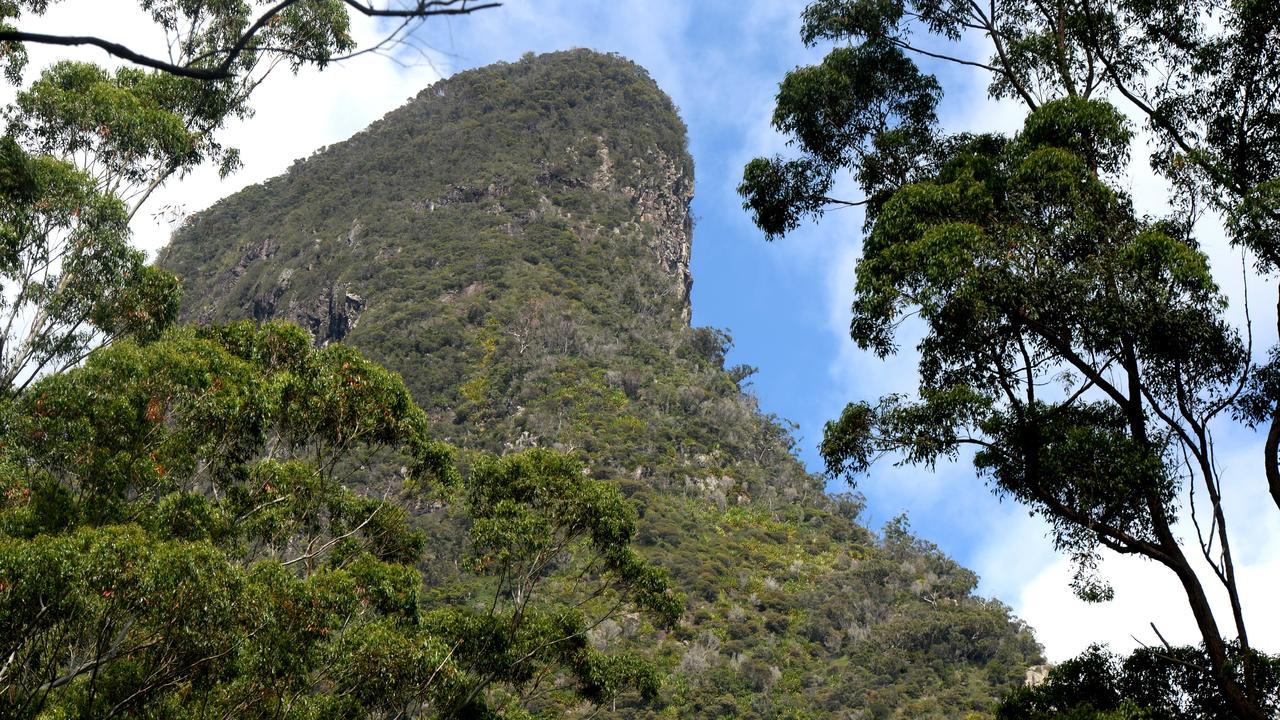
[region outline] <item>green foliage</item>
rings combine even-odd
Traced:
[[[617,491],[583,476],[575,460],[548,450],[502,459],[479,457],[465,481],[454,467],[452,449],[429,436],[428,421],[398,377],[341,345],[316,349],[297,326],[241,324],[170,330],[152,345],[123,342],[91,354],[84,367],[43,379],[4,407],[3,500],[0,505],[0,638],[9,660],[0,676],[0,713],[10,718],[160,713],[166,717],[200,717],[255,706],[274,717],[362,717],[410,712],[436,718],[483,713],[494,702],[550,678],[580,701],[605,703],[633,690],[652,698],[658,685],[653,668],[637,658],[593,652],[587,647],[588,614],[633,605],[670,624],[681,609],[664,576],[630,549],[633,515]],[[502,579],[523,570],[519,588],[499,582],[486,605],[429,603],[422,590],[428,537],[402,504],[456,490],[466,494],[472,552],[488,556]],[[575,563],[580,596],[543,586],[548,563]],[[509,484],[514,466],[523,484]]]
[[[123,205],[111,192],[104,192],[89,174],[51,156],[27,154],[10,136],[0,139],[0,164],[4,180],[0,192],[0,287],[5,291],[0,310],[8,328],[0,355],[0,385],[6,394],[26,386],[42,372],[59,371],[80,361],[91,348],[105,339],[131,336],[151,338],[177,314],[179,292],[175,278],[164,272],[144,266],[144,254],[128,245],[127,213]]]
[[[873,717],[951,717],[961,708],[985,713],[1039,656],[1032,634],[1000,604],[973,597],[974,576],[904,531],[882,541],[858,523],[859,497],[830,498],[791,454],[795,441],[783,420],[764,414],[740,387],[751,368],[724,369],[728,333],[688,326],[680,269],[667,259],[680,250],[692,173],[682,126],[669,101],[637,66],[615,57],[575,50],[454,75],[350,140],[297,163],[287,175],[239,193],[194,218],[163,253],[162,264],[183,276],[188,319],[295,318],[322,344],[341,338],[399,372],[430,417],[435,436],[502,455],[488,460],[464,452],[465,501],[416,518],[428,534],[424,621],[491,639],[459,644],[452,655],[468,673],[483,673],[496,658],[559,656],[586,696],[628,685],[640,693],[610,704],[610,717],[823,717],[862,707]],[[569,714],[580,699],[535,672],[505,696],[504,713]],[[506,635],[503,616],[481,613],[491,602],[521,597],[532,582],[542,589],[542,611],[525,610],[526,630]],[[572,614],[560,613],[598,591],[577,579],[588,568],[611,585]],[[563,556],[564,547],[588,549],[633,538],[632,549]],[[332,311],[353,294],[363,301],[355,323]],[[651,613],[604,613],[621,598]],[[590,479],[619,478],[621,494]],[[586,638],[547,644],[586,627]],[[685,598],[665,593],[664,573]],[[660,688],[640,658],[666,678]]]
[[[32,85],[19,93],[9,113],[9,131],[30,150],[43,155],[69,157],[78,154],[92,155],[96,164],[128,184],[150,181],[157,165],[172,164],[182,168],[198,162],[203,138],[184,121],[193,87],[181,88],[182,80],[126,68],[111,73],[91,63],[61,61],[47,68]]]
[[[865,195],[866,228],[852,311],[851,336],[861,347],[884,358],[897,352],[896,331],[910,317],[921,322],[919,395],[852,404],[826,428],[822,449],[831,474],[861,474],[883,455],[927,465],[974,447],[974,463],[996,492],[1013,497],[1050,521],[1056,546],[1071,555],[1079,570],[1072,587],[1086,600],[1109,600],[1110,588],[1096,574],[1099,547],[1144,556],[1165,566],[1180,580],[1204,641],[1206,671],[1192,691],[1244,718],[1266,717],[1267,694],[1232,671],[1231,632],[1244,657],[1252,657],[1231,552],[1212,428],[1231,409],[1248,422],[1271,424],[1264,465],[1272,494],[1280,504],[1280,424],[1272,366],[1254,367],[1246,343],[1223,316],[1227,305],[1194,234],[1204,201],[1226,214],[1233,240],[1253,250],[1264,270],[1274,270],[1274,237],[1262,237],[1276,215],[1268,205],[1276,167],[1276,101],[1236,102],[1274,82],[1261,67],[1277,53],[1275,8],[1248,3],[1224,9],[1205,3],[1058,3],[817,0],[804,12],[803,42],[834,42],[822,64],[794,70],[782,81],[773,123],[797,145],[799,159],[757,159],[746,166],[740,193],[770,240],[839,202],[825,196],[841,172],[851,174]],[[944,133],[933,112],[941,88],[910,59],[912,54],[988,69],[993,98],[1019,99],[1028,111],[1021,129],[1011,136]],[[1125,113],[1101,97],[1123,98],[1158,138],[1152,166],[1173,185],[1169,217],[1138,217],[1123,186],[1134,135]],[[988,63],[965,60],[912,38],[922,31],[955,45],[977,30],[992,50]],[[1203,555],[1231,602],[1230,631],[1216,617],[1190,555]],[[1174,531],[1179,516],[1200,501],[1213,526],[1185,544]]]
[[[226,93],[248,95],[264,67],[283,63],[295,72],[304,65],[324,66],[357,48],[351,33],[351,9],[341,0],[315,0],[283,2],[259,9],[252,4],[236,2],[195,3],[182,0],[143,0],[139,4],[156,25],[151,29],[170,43],[167,58],[148,57],[136,50],[95,38],[70,43],[58,35],[22,33],[21,28],[27,18],[45,14],[49,0],[10,0],[0,6],[0,38],[5,43],[6,77],[16,84],[28,61],[23,43],[70,44],[91,44],[128,61],[159,70],[155,77],[172,79],[185,84],[181,92],[193,102],[211,103]],[[406,24],[440,12],[433,5],[406,16]],[[198,92],[203,84],[208,93]]]
[[[6,128],[0,151],[6,182],[0,190],[0,235],[3,239],[0,279],[6,293],[0,316],[6,318],[0,381],[6,392],[23,389],[40,374],[61,371],[81,361],[90,349],[124,336],[153,339],[177,312],[178,290],[176,279],[144,264],[144,255],[129,245],[129,221],[152,190],[170,176],[212,159],[231,169],[236,155],[218,144],[213,134],[229,117],[246,113],[245,97],[229,84],[205,85],[193,80],[126,68],[111,72],[89,63],[61,61],[44,70],[5,111]],[[17,15],[20,7],[0,7],[0,15]]]
[[[1042,718],[1078,718],[1082,720],[1139,720],[1159,718],[1170,720],[1226,720],[1237,716],[1216,691],[1211,674],[1205,671],[1209,657],[1202,647],[1140,648],[1124,659],[1096,645],[1081,655],[1055,666],[1041,684],[1015,690],[1003,700],[996,714],[997,720],[1036,720]],[[1280,665],[1273,659],[1232,648],[1232,671],[1242,685],[1253,688],[1266,710],[1274,714],[1280,703]]]
[[[0,191],[0,236],[3,240],[0,276],[6,295],[0,314],[7,319],[0,380],[6,391],[21,390],[42,373],[61,371],[78,363],[92,347],[126,336],[152,340],[177,312],[178,290],[176,279],[144,264],[144,255],[130,246],[128,224],[143,199],[164,179],[210,159],[231,162],[234,155],[217,144],[212,134],[230,114],[243,114],[246,107],[233,108],[230,96],[190,80],[126,68],[110,73],[94,64],[63,61],[46,68],[32,85],[20,91],[5,115],[7,125],[0,152],[6,180]]]
[[[117,43],[91,37],[23,32],[26,21],[47,11],[48,0],[5,0],[0,3],[0,57],[6,81],[21,86],[28,59],[25,43],[93,45],[137,65],[110,71],[89,62],[59,61],[41,71],[4,111],[5,130],[0,142],[0,307],[0,394],[21,391],[39,376],[76,366],[91,349],[122,337],[153,339],[173,319],[178,303],[177,282],[165,272],[145,267],[143,255],[128,245],[128,224],[152,193],[167,180],[207,162],[217,163],[223,176],[239,167],[238,151],[222,146],[217,136],[228,120],[251,115],[250,95],[274,68],[285,64],[295,72],[305,64],[320,67],[355,50],[349,15],[358,9],[343,0],[284,0],[267,8],[260,3],[145,0],[140,4],[168,45],[168,58],[150,58]],[[479,8],[456,7],[452,0],[394,13],[404,20],[382,43],[393,42],[429,15],[466,13]]]
[[[468,509],[473,521],[470,532],[476,567],[499,578],[497,592],[523,597],[530,594],[529,588],[565,551],[583,543],[601,551],[600,570],[616,577],[620,585],[634,591],[637,605],[654,613],[666,625],[674,624],[682,611],[682,602],[666,593],[667,579],[636,556],[628,546],[634,534],[635,512],[617,490],[584,477],[585,466],[572,458],[541,448],[498,459],[484,459],[472,466],[468,491]]]
[[[837,168],[856,161],[858,180],[867,192],[872,211],[884,200],[884,192],[904,182],[912,170],[912,155],[923,151],[931,139],[940,89],[934,77],[920,74],[912,61],[897,47],[888,42],[870,41],[857,46],[833,49],[820,65],[799,68],[789,73],[779,89],[773,123],[776,130],[797,137],[808,155],[798,160],[754,159],[746,168],[740,191],[746,198],[744,205],[770,240],[796,228],[805,216],[817,218],[832,201],[829,196]],[[817,28],[818,5],[807,16],[806,43],[831,31]]]

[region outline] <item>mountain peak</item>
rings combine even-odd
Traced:
[[[671,102],[641,67],[617,56],[575,49],[464,72],[431,85],[411,101],[345,142],[325,148],[273,180],[245,190],[192,217],[160,259],[183,277],[188,297],[204,300],[188,304],[188,317],[205,321],[245,316],[292,319],[309,328],[319,343],[344,339],[363,325],[374,324],[415,283],[383,286],[370,272],[375,267],[409,263],[426,271],[443,268],[442,250],[458,250],[460,263],[449,266],[453,287],[432,288],[434,297],[498,281],[496,268],[476,267],[466,256],[472,243],[521,245],[523,256],[509,261],[577,265],[585,254],[604,260],[641,253],[642,293],[665,298],[662,309],[689,323],[692,163],[685,147],[685,129]],[[242,239],[238,248],[204,241],[210,232]],[[597,263],[608,274],[587,280],[609,284],[618,280],[606,261]],[[479,213],[488,219],[479,226],[462,218]]]
[[[591,476],[616,482],[638,510],[637,551],[669,572],[689,600],[685,622],[670,634],[630,617],[603,622],[589,637],[594,647],[622,644],[656,660],[673,678],[658,709],[627,703],[611,710],[614,717],[956,717],[988,706],[1040,659],[1032,636],[999,605],[971,595],[977,577],[897,527],[878,537],[858,524],[859,498],[829,496],[793,454],[796,440],[741,387],[752,369],[723,367],[730,339],[723,331],[689,327],[689,209],[693,172],[682,125],[670,101],[641,68],[619,57],[576,49],[473,70],[436,83],[361,133],[295,164],[288,174],[236,194],[197,216],[176,235],[160,261],[184,278],[187,319],[292,318],[311,330],[317,344],[341,340],[401,374],[430,419],[436,436],[465,448],[502,452],[540,446],[581,453]],[[410,508],[433,540],[423,567],[430,592],[485,593],[458,574],[464,531],[446,506]]]

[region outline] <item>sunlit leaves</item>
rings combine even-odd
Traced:
[[[539,678],[573,676],[579,699],[604,702],[632,690],[652,699],[659,682],[653,668],[628,656],[603,656],[587,647],[588,626],[628,602],[669,625],[680,615],[683,601],[668,588],[666,577],[630,550],[635,514],[616,489],[584,476],[578,459],[549,451],[475,461],[467,481],[472,544],[486,559],[482,567],[505,578],[491,607],[429,605],[423,596],[422,562],[429,538],[395,499],[409,493],[422,498],[459,482],[450,449],[427,435],[426,420],[397,377],[342,345],[318,349],[294,326],[244,324],[170,330],[152,344],[125,342],[92,353],[84,367],[42,380],[5,408],[5,462],[0,468],[0,602],[7,601],[4,644],[15,649],[17,668],[5,678],[0,709],[21,718],[48,708],[91,714],[170,703],[179,691],[200,693],[203,711],[292,694],[299,718],[337,711],[356,716],[398,711],[443,717],[485,712],[493,691],[500,705]],[[561,564],[580,570],[573,584],[550,577]]]
[[[1116,107],[1105,102],[1076,98],[1066,98],[1045,103],[1028,116],[1020,137],[1021,141],[1035,147],[1047,146],[1068,150],[1073,156],[1083,159],[1091,170],[1114,175],[1124,172],[1130,153],[1130,144],[1133,134],[1128,121]]]
[[[1159,396],[1227,390],[1244,362],[1240,341],[1218,316],[1223,304],[1202,252],[1159,223],[1146,226],[1125,212],[1128,203],[1095,175],[1122,160],[1128,135],[1119,116],[1097,104],[1075,101],[1066,105],[1049,103],[1030,115],[1024,131],[1009,144],[985,142],[960,147],[935,180],[906,186],[886,204],[865,244],[854,307],[853,336],[865,347],[890,354],[894,331],[904,313],[917,313],[930,330],[921,344],[921,402],[907,405],[892,397],[877,407],[851,405],[839,422],[828,426],[824,449],[831,470],[863,471],[879,452],[892,451],[911,462],[930,462],[968,442],[978,445],[977,467],[993,476],[997,487],[1054,519],[1063,548],[1088,553],[1096,525],[1114,529],[1130,539],[1153,542],[1151,505],[1171,514],[1177,473],[1164,466],[1174,460],[1154,434],[1135,441],[1130,416],[1120,407],[1077,402],[1047,405],[1025,398],[1064,366],[1100,377],[1102,362],[1084,360],[1136,354],[1145,367],[1147,390]]]
[[[152,340],[173,317],[178,290],[172,278],[143,267],[143,255],[128,245],[128,223],[155,189],[169,178],[211,161],[224,175],[238,167],[238,152],[220,145],[217,134],[229,119],[249,115],[251,93],[276,64],[283,60],[296,71],[305,64],[321,65],[354,49],[348,5],[340,0],[306,0],[263,9],[262,3],[144,0],[140,3],[169,41],[171,71],[182,67],[221,72],[221,76],[197,80],[180,73],[125,67],[113,71],[87,62],[60,61],[41,71],[6,110],[2,157],[4,181],[0,191],[0,279],[5,300],[0,306],[0,391],[20,390],[37,377],[73,366],[92,348],[130,334]],[[49,3],[40,0],[0,3],[0,30],[18,32],[26,15],[43,15]],[[18,85],[27,55],[21,41],[0,42],[0,60],[9,81]]]
[[[36,82],[20,93],[8,114],[9,130],[33,153],[68,159],[84,154],[92,157],[90,168],[106,180],[104,190],[122,183],[145,182],[166,165],[183,168],[198,159],[202,141],[193,128],[188,127],[167,86],[180,81],[131,69],[119,69],[113,74],[93,64],[62,61],[45,70]],[[183,89],[189,94],[199,89],[193,85]]]
[[[902,20],[906,8],[903,3],[895,0],[862,0],[858,2],[849,2],[845,0],[819,0],[808,4],[802,14],[803,23],[801,37],[805,44],[812,46],[820,39],[835,40],[858,40],[879,38],[897,33],[897,24]]]
[[[6,323],[0,360],[0,383],[6,392],[26,385],[42,373],[60,370],[80,360],[88,350],[104,339],[135,332],[150,337],[176,314],[177,284],[165,273],[144,268],[144,255],[128,245],[127,211],[117,198],[100,190],[93,179],[70,164],[48,156],[31,156],[8,137],[0,141],[0,162],[4,165],[6,180],[0,199],[0,281],[5,291],[0,312]]]
[[[932,111],[936,88],[930,79],[909,92],[879,84],[874,78],[912,76],[910,61],[897,68],[883,56],[874,66],[851,62],[861,54],[876,53],[887,23],[897,23],[902,9],[887,4],[819,3],[810,8],[810,21],[828,23],[826,34],[863,40],[853,48],[835,48],[821,65],[792,72],[782,84],[775,121],[806,153],[827,188],[835,172],[849,168],[858,176],[879,138],[916,127],[915,166],[868,211],[869,227],[857,273],[851,332],[858,344],[883,356],[895,353],[897,328],[911,316],[923,323],[920,400],[892,396],[875,405],[855,404],[827,428],[822,448],[832,473],[863,472],[882,454],[893,453],[906,462],[931,463],[970,444],[978,448],[977,463],[998,488],[1052,518],[1059,546],[1087,564],[1098,541],[1127,547],[1160,541],[1153,533],[1174,512],[1173,496],[1181,477],[1168,435],[1146,428],[1144,401],[1166,401],[1192,414],[1220,407],[1246,363],[1242,342],[1220,316],[1225,305],[1200,249],[1179,223],[1136,218],[1127,195],[1112,183],[1127,165],[1133,131],[1116,107],[1076,95],[1037,104],[1013,138],[988,135],[933,138]],[[778,162],[748,165],[747,203],[770,236],[795,227],[802,216],[816,214],[813,195],[789,190]],[[1009,39],[1014,74],[1051,82],[1055,63],[1076,63],[1031,33]],[[1046,402],[1037,394],[1071,372],[1086,377],[1065,402]],[[1107,371],[1114,364],[1140,374],[1140,390],[1112,385]],[[1110,400],[1099,405],[1080,399],[1090,389]],[[929,5],[939,22],[947,22],[945,7]]]
[[[598,556],[598,573],[609,575],[619,584],[618,590],[634,593],[634,601],[668,624],[675,622],[681,611],[681,601],[668,587],[665,575],[638,557],[628,546],[635,531],[635,511],[616,488],[585,477],[582,464],[572,457],[544,450],[532,450],[498,459],[483,459],[471,469],[468,485],[468,510],[474,521],[470,532],[477,566],[488,573],[499,575],[519,593],[522,583],[532,583],[559,562],[557,556],[582,542]]]

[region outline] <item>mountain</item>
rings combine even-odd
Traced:
[[[716,329],[690,327],[692,162],[675,108],[642,68],[617,56],[575,49],[469,71],[435,84],[361,133],[295,163],[286,174],[235,194],[187,221],[159,261],[184,279],[186,320],[290,319],[308,328],[317,343],[346,342],[401,374],[443,438],[463,447],[499,451],[543,445],[580,452],[593,476],[618,482],[640,511],[639,548],[689,596],[681,628],[664,634],[627,615],[596,626],[591,642],[644,648],[669,674],[659,703],[612,707],[611,717],[938,718],[981,716],[1041,658],[1032,633],[999,602],[974,596],[977,578],[896,520],[877,534],[860,525],[861,498],[824,494],[822,478],[808,473],[796,458],[787,424],[762,412],[744,385],[753,368],[723,366],[730,338]],[[462,534],[449,507],[415,508],[433,538],[425,567],[435,596],[466,597],[469,589],[455,570]]]

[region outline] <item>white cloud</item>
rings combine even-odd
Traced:
[[[1017,614],[1034,627],[1050,661],[1057,662],[1073,656],[1094,643],[1104,643],[1121,652],[1143,645],[1159,645],[1160,639],[1150,627],[1153,623],[1167,640],[1174,644],[1198,644],[1200,638],[1182,588],[1169,570],[1155,563],[1131,556],[1119,556],[1108,552],[1100,569],[1113,585],[1115,600],[1100,604],[1085,604],[1066,590],[1071,578],[1070,562],[1061,557],[1029,578],[1015,596],[1010,597]],[[1274,600],[1280,588],[1280,553],[1274,552],[1280,539],[1274,533],[1260,538],[1270,550],[1267,555],[1236,566],[1252,645],[1273,652],[1280,650],[1280,619],[1273,610]],[[1223,592],[1204,581],[1214,600],[1215,613],[1224,635],[1232,636],[1231,614]]]
[[[1055,662],[1074,656],[1093,643],[1107,644],[1119,652],[1160,643],[1150,626],[1153,622],[1167,640],[1176,644],[1197,644],[1200,638],[1183,589],[1169,569],[1149,560],[1103,551],[1100,572],[1116,591],[1114,601],[1097,604],[1084,603],[1070,592],[1071,561],[1053,552],[1047,523],[1022,511],[993,523],[973,564],[983,579],[982,591],[996,594],[1012,605],[1016,614],[1034,627],[1049,659]],[[1254,646],[1274,652],[1280,651],[1280,616],[1273,611],[1276,596],[1280,595],[1280,525],[1263,479],[1245,470],[1260,466],[1261,443],[1252,436],[1223,438],[1220,444],[1220,460],[1225,470],[1224,500],[1246,623]],[[1185,520],[1175,529],[1199,573],[1224,635],[1234,635],[1227,597],[1196,548],[1194,528]],[[1203,501],[1203,489],[1197,495]]]

